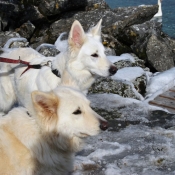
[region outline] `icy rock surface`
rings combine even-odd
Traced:
[[[140,121],[138,120],[141,113],[141,109],[140,111],[130,107],[130,114],[126,113],[134,121],[129,121],[129,118],[113,120],[110,121],[110,127],[107,131],[103,132],[97,136],[88,139],[85,148],[81,152],[77,153],[75,160],[75,170],[73,175],[117,175],[146,175],[150,174],[159,175],[175,175],[175,131],[173,126],[174,122],[174,116],[170,114],[165,113],[161,111],[157,111],[152,113],[142,114]],[[164,116],[159,119],[157,117],[159,116]],[[126,115],[124,112],[123,115]],[[154,126],[153,128],[152,123]]]

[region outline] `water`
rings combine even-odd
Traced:
[[[163,23],[162,29],[165,33],[174,38],[175,38],[175,9],[174,11],[175,5],[175,0],[163,0],[162,3],[162,11],[163,15],[162,20],[162,25]],[[150,5],[157,4],[157,0],[106,0],[107,4],[112,8],[122,7],[135,6],[146,4],[144,5]]]

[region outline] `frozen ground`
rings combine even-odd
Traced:
[[[147,94],[146,98],[143,97],[138,100],[127,98],[112,94],[98,94],[89,96],[93,107],[107,110],[107,112],[115,114],[116,111],[122,114],[119,118],[114,118],[109,120],[110,128],[106,131],[101,133],[97,136],[87,139],[84,149],[76,155],[75,162],[75,170],[73,175],[175,175],[175,115],[166,112],[155,107],[150,106],[147,102],[157,95],[167,90],[175,85],[175,67],[162,73],[149,74],[140,68],[125,68],[112,78],[126,81],[132,83],[133,79],[143,74],[148,76]],[[128,55],[122,55],[122,57],[110,57],[114,63],[116,60],[127,59],[133,62],[134,60]]]

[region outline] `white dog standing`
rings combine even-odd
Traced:
[[[14,108],[5,116],[0,118],[0,174],[3,175],[66,175],[73,170],[73,165],[74,153],[82,149],[84,138],[98,134],[102,128],[102,130],[107,129],[107,121],[92,110],[89,105],[89,102],[85,96],[80,92],[69,87],[64,87],[60,86],[57,88],[50,92],[44,92],[36,91],[32,92],[32,101],[35,111],[29,114],[27,110],[22,107]]]
[[[106,77],[112,75],[116,73],[117,69],[107,58],[105,54],[105,49],[101,42],[101,24],[102,20],[100,20],[98,24],[89,30],[89,32],[85,33],[80,23],[77,21],[74,22],[71,28],[68,39],[68,47],[66,51],[59,54],[55,57],[45,57],[40,54],[31,48],[25,48],[11,49],[5,53],[0,56],[3,57],[10,58],[18,60],[20,55],[20,59],[30,62],[30,64],[40,64],[49,60],[51,61],[51,68],[47,66],[43,67],[39,70],[30,69],[22,75],[21,74],[27,68],[21,67],[14,69],[14,74],[9,75],[14,65],[6,63],[1,63],[0,66],[1,73],[0,76],[0,110],[5,112],[9,110],[13,105],[17,101],[22,105],[28,108],[27,105],[31,100],[30,93],[34,90],[50,91],[56,87],[62,82],[76,87],[82,91],[86,93],[88,89],[92,84],[95,80],[96,75]],[[61,74],[61,79],[54,74],[53,74],[52,70],[56,70]],[[1,76],[3,71],[4,76]]]

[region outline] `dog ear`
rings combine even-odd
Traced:
[[[73,24],[72,25],[69,35],[68,41],[71,46],[74,46],[78,48],[82,48],[81,47],[84,42],[85,34],[83,29],[80,23],[78,22],[80,21],[75,20]]]
[[[100,19],[100,20],[97,24],[96,26],[92,27],[88,33],[92,34],[92,36],[98,39],[101,39],[101,27],[102,19]]]
[[[53,129],[54,129],[55,126],[57,122],[58,118],[57,114],[57,110],[59,102],[58,97],[52,92],[47,93],[45,92],[37,91],[33,91],[32,93],[32,97],[33,105],[36,111],[36,114],[42,125],[47,131]]]

